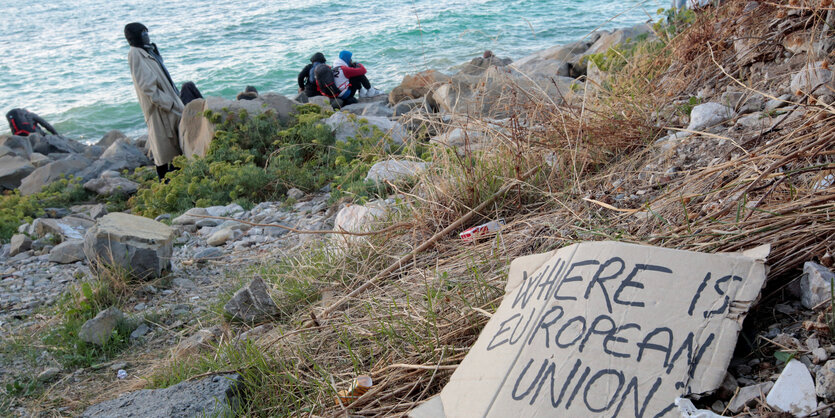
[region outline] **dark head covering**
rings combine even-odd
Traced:
[[[325,56],[320,52],[316,52],[310,59],[311,63],[315,63],[316,62],[321,63],[325,63],[326,61]]]
[[[141,33],[148,30],[146,26],[138,22],[134,22],[126,25],[124,29],[125,38],[128,42],[130,46],[142,48],[143,44],[142,40]]]

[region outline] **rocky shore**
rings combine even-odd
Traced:
[[[13,414],[108,416],[190,416],[231,413],[239,402],[238,371],[204,376],[163,389],[135,391],[165,353],[189,358],[227,343],[245,343],[282,326],[270,321],[284,313],[272,289],[259,277],[258,266],[316,246],[337,250],[352,242],[334,231],[364,232],[415,196],[400,193],[363,204],[332,203],[328,187],[311,193],[291,188],[285,201],[261,202],[249,209],[236,204],[191,209],[181,214],[164,214],[153,220],[119,212],[109,213],[103,203],[48,209],[45,216],[23,225],[0,252],[0,339],[9,344],[55,325],[49,313],[72,288],[95,279],[103,267],[118,270],[140,283],[121,309],[109,308],[84,324],[78,337],[90,344],[103,345],[121,327],[129,327],[126,353],[104,364],[75,368],[65,366],[46,350],[34,349],[28,359],[11,349],[0,350],[0,383],[11,384],[27,376],[60,391],[69,404],[36,406],[17,401],[1,406]],[[773,23],[772,31],[780,34],[771,50],[740,37],[732,43],[732,58],[755,84],[747,89],[729,78],[714,78],[682,88],[687,93],[670,100],[651,117],[659,133],[647,146],[641,168],[583,191],[584,199],[627,212],[627,222],[642,226],[655,215],[650,207],[663,198],[666,186],[698,170],[721,166],[750,151],[745,149],[757,138],[814,121],[806,102],[834,103],[835,79],[825,59],[835,46],[831,35],[808,43],[818,33],[797,23],[804,15],[790,11],[786,23]],[[409,75],[388,94],[339,109],[323,122],[341,142],[363,129],[358,116],[388,135],[396,145],[417,141],[453,149],[457,155],[493,148],[511,140],[519,124],[536,131],[538,121],[526,118],[535,102],[545,97],[555,105],[578,106],[604,86],[609,75],[598,66],[607,51],[657,39],[651,24],[611,31],[597,31],[569,45],[556,46],[513,61],[488,54],[467,62],[450,75],[434,70]],[[835,396],[835,347],[823,314],[831,294],[832,258],[825,243],[793,265],[797,277],[767,295],[747,323],[722,387],[696,401],[703,413],[759,415],[766,407],[801,416],[830,416]],[[84,188],[102,197],[135,193],[141,186],[122,175],[150,164],[143,137],[131,139],[114,130],[92,146],[56,136],[0,137],[0,187],[30,196],[65,176],[81,177]],[[253,100],[197,99],[185,108],[180,129],[186,156],[204,156],[216,131],[206,112],[226,117],[244,110],[251,115],[271,111],[286,123],[305,99],[266,93]],[[431,162],[392,158],[374,164],[365,179],[380,184],[416,178],[433,166]],[[743,32],[769,6],[752,1],[741,5],[734,24]],[[795,180],[813,185],[814,192],[826,194],[832,186],[832,174],[811,170]],[[315,307],[324,307],[343,295],[324,292]],[[705,200],[702,213],[715,213],[722,202]],[[543,156],[543,166],[560,157],[556,152]],[[332,105],[320,97],[308,101],[327,108]]]

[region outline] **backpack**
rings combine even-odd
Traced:
[[[23,109],[13,109],[6,114],[12,134],[19,136],[28,136],[29,134],[37,132],[37,129],[33,122],[29,116],[27,111]]]
[[[314,75],[315,83],[319,92],[327,97],[334,98],[338,96],[340,92],[336,85],[334,75],[334,70],[328,65],[322,63],[318,63],[310,70]]]

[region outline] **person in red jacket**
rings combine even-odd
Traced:
[[[367,71],[364,66],[360,63],[352,61],[352,52],[344,50],[339,53],[339,58],[335,61],[334,66],[340,68],[342,73],[347,78],[348,86],[345,86],[350,89],[348,96],[352,99],[359,90],[359,97],[372,97],[385,93],[373,87],[372,87],[366,75]],[[345,80],[336,80],[337,87],[344,93],[343,85]],[[344,98],[340,96],[344,101]]]

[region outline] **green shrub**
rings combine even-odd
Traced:
[[[64,207],[92,200],[94,195],[84,189],[80,178],[72,177],[63,178],[44,187],[41,192],[26,196],[21,196],[18,190],[8,192],[0,197],[0,242],[8,241],[17,231],[18,226],[23,223],[32,221],[33,219],[44,215],[44,209],[52,207]]]
[[[168,174],[165,184],[148,180],[145,185],[128,203],[136,213],[152,217],[162,213],[178,213],[196,206],[201,207],[237,202],[246,207],[255,202],[279,199],[292,187],[311,192],[330,184],[334,190],[334,199],[344,195],[367,196],[375,191],[376,187],[363,181],[366,172],[382,155],[400,152],[376,127],[363,126],[359,135],[344,142],[337,142],[329,128],[320,121],[331,114],[314,105],[302,105],[285,128],[271,112],[249,117],[243,112],[218,124],[212,143],[206,157],[189,160],[179,156],[174,163],[178,170]],[[220,121],[219,116],[209,114],[212,121]]]

